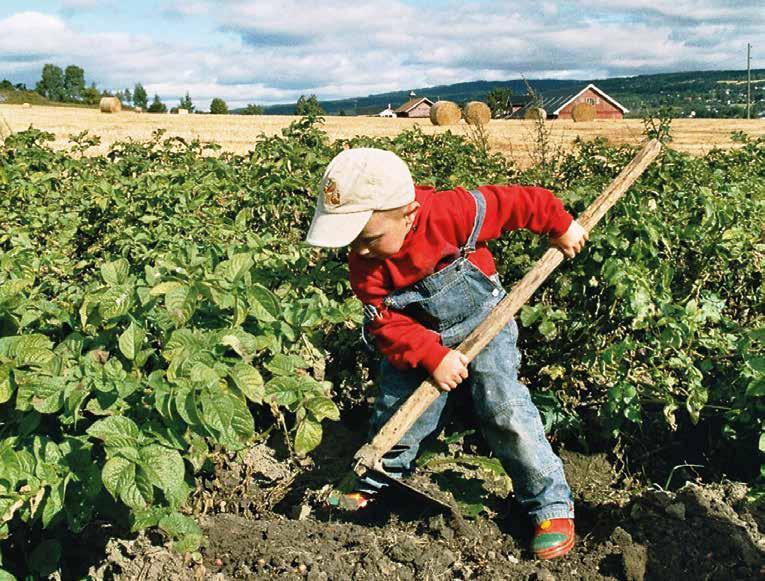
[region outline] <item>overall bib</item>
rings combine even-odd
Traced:
[[[511,478],[517,499],[536,523],[553,518],[573,518],[573,498],[563,472],[562,464],[547,441],[539,413],[532,401],[528,388],[517,379],[521,356],[516,345],[519,329],[512,319],[469,365],[469,376],[457,389],[469,387],[483,435]],[[393,292],[384,299],[385,306],[406,313],[428,328],[438,332],[445,347],[456,348],[506,294],[496,274],[490,278],[466,258],[473,251],[484,219],[486,205],[482,193],[471,191],[476,203],[477,211],[473,229],[459,257],[447,266],[408,287]],[[373,436],[429,374],[420,368],[402,370],[395,368],[383,356],[379,376],[379,393],[374,405],[370,432]],[[396,446],[382,459],[383,466],[393,477],[401,477],[410,471],[422,440],[437,429],[450,392],[443,392],[415,423]],[[359,480],[357,489],[372,495],[385,485],[371,473]]]

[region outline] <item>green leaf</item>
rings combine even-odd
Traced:
[[[138,447],[138,442],[140,434],[140,430],[133,420],[123,416],[112,416],[97,421],[85,431],[91,436],[103,440],[105,445],[118,448],[125,447]]]
[[[248,297],[250,305],[250,313],[260,321],[266,323],[275,321],[281,317],[281,308],[278,296],[260,284],[253,284],[248,290]]]
[[[199,548],[203,537],[201,529],[193,519],[179,513],[175,512],[166,516],[159,521],[158,526],[167,533],[174,539],[173,548],[179,552],[185,552],[194,551]]]
[[[203,534],[196,521],[189,517],[176,512],[162,518],[158,524],[159,528],[166,532],[174,538],[179,538],[188,534]]]
[[[201,422],[194,398],[194,390],[187,387],[186,388],[182,388],[177,391],[174,399],[177,412],[188,425],[199,425]]]
[[[296,454],[303,456],[315,448],[320,444],[322,437],[322,427],[320,423],[313,420],[308,415],[297,426],[294,445]]]
[[[277,376],[266,383],[265,390],[266,400],[280,406],[286,407],[297,401],[299,394],[299,382],[293,377]]]
[[[232,349],[247,362],[250,362],[256,353],[263,348],[260,344],[257,337],[239,328],[234,328],[227,331],[220,339],[220,344],[230,347]]]
[[[141,461],[141,469],[145,471],[148,477],[150,482],[165,492],[170,492],[179,488],[183,482],[185,475],[185,466],[183,460],[177,450],[170,449],[159,445],[153,444],[140,449]]]
[[[749,365],[753,368],[755,372],[765,374],[765,357],[749,357],[745,359]]]
[[[123,355],[129,360],[133,361],[137,356],[141,350],[141,347],[145,338],[145,330],[134,322],[136,321],[132,321],[128,327],[120,336],[118,341],[119,347]]]
[[[231,400],[232,412],[231,426],[236,434],[245,440],[251,438],[254,434],[254,420],[244,400],[237,397],[232,394],[227,394],[227,397]]]
[[[224,279],[233,285],[240,279],[251,269],[254,263],[250,253],[241,253],[233,255],[231,259],[220,262],[215,269],[215,275]]]
[[[130,528],[131,532],[137,532],[152,527],[157,526],[159,522],[167,513],[168,509],[164,507],[151,507],[144,510],[133,510],[130,515],[131,526]]]
[[[64,504],[64,499],[67,480],[63,479],[57,483],[52,485],[45,498],[41,519],[44,529],[48,527],[56,516],[62,511]]]
[[[197,294],[195,289],[186,285],[182,285],[171,290],[165,296],[165,303],[167,311],[174,322],[179,326],[184,325],[193,315],[196,309],[197,301]]]
[[[119,497],[120,492],[131,482],[133,482],[135,477],[135,464],[121,457],[115,457],[108,460],[103,467],[101,474],[102,482],[107,490],[115,499]]]
[[[174,290],[179,287],[184,286],[182,282],[176,281],[165,281],[154,286],[148,293],[152,296],[158,296],[166,294]]]
[[[553,322],[549,320],[544,320],[539,326],[539,331],[547,340],[551,340],[555,338],[557,334],[557,330],[556,326]]]
[[[233,379],[236,385],[249,400],[255,403],[262,403],[264,392],[264,382],[262,377],[258,370],[252,366],[245,363],[237,363],[230,370],[230,375]]]
[[[524,327],[528,327],[532,325],[540,316],[540,312],[538,308],[526,305],[524,305],[521,310],[520,317],[521,322]]]
[[[219,432],[224,432],[229,425],[233,414],[233,408],[229,399],[221,396],[220,392],[213,394],[208,391],[203,391],[200,397],[202,407],[202,418],[206,425]]]
[[[337,422],[340,418],[340,414],[338,408],[332,400],[326,397],[315,397],[304,402],[304,407],[311,412],[317,421],[320,421],[326,418]]]
[[[102,277],[106,283],[112,286],[121,285],[125,283],[129,275],[129,263],[124,259],[120,259],[103,264],[101,268],[101,273]]]
[[[31,404],[35,410],[41,413],[55,413],[63,406],[66,381],[65,377],[36,376],[33,380],[33,396],[31,400]]]
[[[288,376],[294,375],[297,369],[307,369],[309,366],[302,357],[295,355],[285,355],[280,353],[275,355],[271,361],[264,366],[275,375]]]
[[[29,560],[29,565],[31,570],[41,577],[46,577],[57,571],[62,551],[61,544],[55,540],[48,540],[37,545],[30,555]]]
[[[15,386],[12,375],[10,365],[0,366],[0,405],[10,400],[15,390]]]
[[[126,315],[129,313],[133,303],[133,288],[125,286],[115,286],[101,296],[98,305],[98,311],[101,317],[105,320],[117,319]]]

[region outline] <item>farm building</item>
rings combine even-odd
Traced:
[[[379,112],[376,116],[380,117],[395,118],[396,114],[394,110],[392,109],[390,104],[388,104],[387,108]]]
[[[429,117],[431,108],[435,103],[426,97],[417,97],[410,93],[410,99],[405,103],[393,111],[397,117],[418,118],[424,118]]]
[[[591,83],[573,90],[569,89],[559,92],[547,92],[543,95],[540,95],[541,103],[534,103],[532,97],[512,97],[513,111],[511,117],[523,119],[528,109],[532,107],[544,107],[548,119],[572,119],[572,110],[576,104],[585,103],[592,105],[595,109],[597,119],[620,119],[629,111],[616,100]]]

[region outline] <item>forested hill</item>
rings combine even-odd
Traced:
[[[660,106],[670,106],[676,115],[686,115],[693,111],[699,116],[740,116],[746,101],[746,70],[731,71],[703,71],[659,74],[617,78],[586,80],[528,80],[529,85],[538,93],[553,92],[558,93],[568,88],[573,90],[589,82],[594,83],[630,110],[630,116],[639,117],[647,113],[656,111]],[[433,87],[415,88],[417,96],[454,101],[459,103],[474,100],[485,100],[490,90],[500,88],[509,88],[514,95],[527,95],[526,82],[522,79],[505,81],[474,81]],[[410,88],[402,91],[384,93],[349,99],[319,102],[329,115],[346,114],[374,114],[384,109],[389,103],[394,109],[407,101]],[[752,88],[753,114],[765,111],[765,69],[752,70]],[[265,107],[266,114],[292,114],[295,107],[293,103]]]

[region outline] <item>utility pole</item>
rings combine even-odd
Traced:
[[[751,44],[747,42],[747,119],[751,118],[751,59]]]

